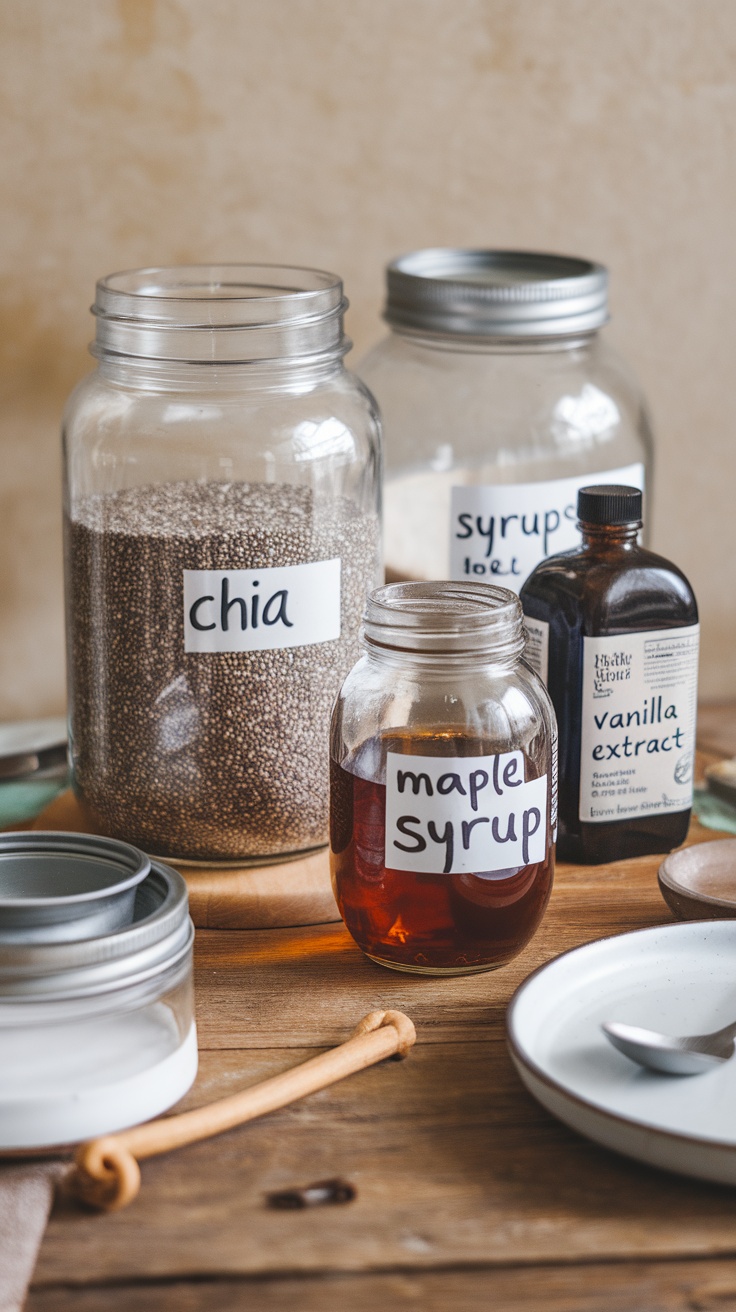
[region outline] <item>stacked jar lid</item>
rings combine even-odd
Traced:
[[[0,835],[0,1037],[5,1058],[0,1071],[0,1149],[36,1147],[68,1142],[119,1129],[164,1111],[186,1091],[196,1074],[197,1053],[192,1004],[191,969],[193,934],[185,882],[175,871],[124,843],[80,834],[12,833]]]

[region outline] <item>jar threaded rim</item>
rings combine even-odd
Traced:
[[[347,303],[339,276],[310,268],[246,264],[156,267],[112,273],[98,281],[92,311],[96,319],[96,339],[90,350],[99,357],[184,362],[192,364],[241,364],[283,360],[341,358],[351,347],[342,330]]]
[[[523,610],[518,596],[507,589],[482,582],[407,582],[384,585],[371,593],[364,612],[363,635],[367,645],[400,651],[440,655],[476,654],[504,661],[517,659],[524,650]]]

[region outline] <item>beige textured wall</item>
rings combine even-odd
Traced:
[[[400,251],[428,244],[523,246],[586,254],[612,268],[613,338],[633,362],[649,395],[659,441],[654,544],[688,571],[701,602],[704,624],[703,691],[709,697],[736,695],[736,601],[732,531],[736,478],[733,402],[736,272],[736,4],[727,0],[234,0],[0,0],[1,319],[0,498],[0,716],[47,713],[64,704],[57,419],[66,392],[90,365],[84,350],[93,325],[87,312],[96,276],[117,269],[162,262],[232,259],[312,264],[342,272],[352,304],[348,324],[360,353],[379,335],[383,264]]]

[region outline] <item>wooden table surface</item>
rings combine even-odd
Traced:
[[[68,1204],[56,1205],[41,1251],[27,1312],[175,1312],[229,1312],[233,1309],[363,1310],[408,1308],[522,1312],[644,1312],[736,1309],[736,1191],[660,1173],[601,1149],[554,1121],[527,1093],[513,1071],[504,1042],[504,1012],[511,993],[532,969],[565,949],[601,936],[672,920],[655,884],[658,858],[642,858],[600,870],[561,866],[542,929],[518,960],[498,972],[448,980],[418,979],[385,970],[363,958],[341,926],[265,931],[198,931],[196,949],[196,985],[201,1064],[190,1107],[242,1088],[345,1038],[362,1015],[373,1008],[401,1008],[415,1019],[419,1040],[407,1061],[377,1066],[266,1119],[143,1165],[143,1192],[127,1211],[107,1216],[87,1216]],[[337,1176],[353,1183],[357,1196],[349,1203],[290,1211],[271,1209],[266,1193]],[[700,718],[704,746],[736,752],[736,708],[715,708]],[[716,837],[696,827],[693,838]]]

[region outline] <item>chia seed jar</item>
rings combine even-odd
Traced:
[[[644,399],[630,368],[612,351],[601,331],[608,318],[608,273],[602,265],[578,258],[525,252],[431,249],[408,254],[388,266],[386,316],[391,332],[358,367],[381,407],[386,452],[385,557],[388,578],[483,580],[519,591],[528,575],[544,557],[576,546],[576,499],[579,488],[596,483],[621,483],[651,490],[652,441]]]
[[[553,880],[557,801],[556,720],[545,685],[521,658],[525,643],[521,602],[512,591],[480,583],[415,583],[393,584],[376,590],[368,601],[363,628],[364,652],[343,685],[333,716],[331,735],[331,870],[338,909],[355,942],[372,960],[395,969],[423,974],[465,974],[499,967],[515,956],[534,934],[548,902]]]
[[[71,759],[74,790],[95,831],[129,841],[149,852],[193,862],[242,864],[277,859],[318,847],[328,840],[328,736],[331,707],[343,677],[357,658],[360,615],[380,569],[380,430],[375,404],[365,387],[345,369],[342,281],[329,273],[252,265],[139,270],[112,275],[98,283],[95,307],[97,369],[73,392],[64,418],[66,596]]]

